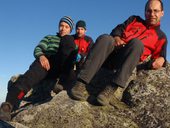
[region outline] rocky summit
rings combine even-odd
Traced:
[[[96,97],[103,87],[112,78],[113,73],[104,69],[100,70],[91,83],[88,87],[88,90],[91,95],[88,100],[83,102],[72,99],[69,90],[63,90],[57,94],[51,93],[52,97],[51,98],[45,93],[49,93],[47,91],[41,92],[42,97],[47,95],[49,100],[45,100],[34,104],[30,104],[26,105],[16,112],[11,122],[9,122],[9,127],[22,128],[170,128],[170,64],[167,64],[166,68],[162,68],[158,70],[142,70],[138,71],[134,78],[128,81],[127,87],[124,92],[122,98],[118,97],[113,100],[112,105],[108,106],[101,106],[95,101],[95,97]],[[46,82],[43,88],[50,86],[50,82]]]

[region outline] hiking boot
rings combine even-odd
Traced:
[[[122,100],[124,89],[125,91],[125,88],[119,87],[118,87],[114,93],[114,95],[120,102]]]
[[[62,74],[56,82],[53,89],[53,92],[57,94],[63,90],[64,90],[68,82],[68,80],[69,76],[64,74]]]
[[[53,92],[57,94],[63,90],[64,88],[62,87],[64,86],[59,83],[57,83],[54,85]]]
[[[6,121],[10,121],[11,120],[11,116],[12,106],[10,103],[6,102],[5,102],[1,104],[0,111],[0,120]]]
[[[86,89],[86,84],[83,83],[79,81],[77,81],[75,85],[74,87],[73,85],[73,88],[71,90],[72,95],[74,99],[83,101],[87,100],[87,99],[89,95]]]
[[[115,108],[121,110],[126,110],[130,108],[125,104],[125,103],[120,101],[117,97],[113,96],[112,97],[110,100],[109,104]]]
[[[106,86],[106,88],[97,96],[97,100],[100,104],[104,106],[109,105],[111,99],[114,95],[114,93],[117,88],[117,86],[114,87],[110,85]]]

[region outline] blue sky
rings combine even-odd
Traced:
[[[28,69],[30,64],[34,61],[33,52],[34,48],[45,35],[51,34],[55,34],[58,30],[58,23],[61,17],[66,15],[71,17],[75,22],[81,19],[86,21],[87,25],[87,35],[89,35],[95,40],[100,34],[109,33],[117,24],[121,23],[125,20],[132,15],[139,15],[144,18],[144,8],[146,0],[87,0],[83,1],[77,0],[14,0],[1,0],[0,5],[0,45],[1,43],[0,52],[0,102],[4,101],[7,91],[7,83],[12,75],[24,73]],[[163,0],[164,4],[165,15],[162,20],[161,28],[166,34],[169,41],[170,39],[170,23],[169,25],[170,17],[170,0]],[[170,53],[168,50],[167,55],[168,62],[170,60]],[[72,35],[75,31],[73,29]],[[167,49],[170,48],[169,44]]]

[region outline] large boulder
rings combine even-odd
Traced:
[[[136,80],[131,82],[126,90],[125,89],[124,95],[124,99],[123,99],[125,103],[126,103],[133,108],[131,109],[135,114],[133,117],[135,122],[141,127],[145,127],[150,128],[150,127],[159,128],[157,127],[164,128],[169,128],[170,126],[170,66],[168,63],[167,68],[163,68],[159,70],[151,70],[147,71],[143,70],[138,72]]]
[[[113,74],[109,72],[104,70],[100,71],[89,86],[90,94],[94,96],[89,100],[84,102],[76,101],[71,98],[69,92],[63,91],[58,94],[52,95],[53,96],[50,101],[28,106],[20,110],[18,114],[13,118],[11,124],[17,128],[20,128],[20,126],[31,128],[67,128],[131,128],[170,128],[170,64],[167,64],[167,68],[162,68],[158,70],[142,70],[138,72],[135,80],[131,80],[123,95],[122,101],[116,100],[113,106],[100,106],[96,104],[94,98],[103,87],[109,80]]]

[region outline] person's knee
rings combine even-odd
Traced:
[[[101,35],[97,38],[96,43],[100,43],[102,45],[109,46],[110,45],[114,45],[114,41],[115,42],[113,38],[113,37],[107,34],[103,34]]]
[[[109,37],[111,35],[105,34],[100,35],[98,38],[101,39],[105,38],[103,39],[105,39]]]
[[[62,47],[66,48],[75,47],[74,38],[73,36],[69,35],[64,35],[66,36],[62,37],[60,43]]]
[[[130,42],[132,46],[135,50],[143,52],[144,48],[144,46],[141,40],[140,40],[136,38],[135,38],[130,41]]]

